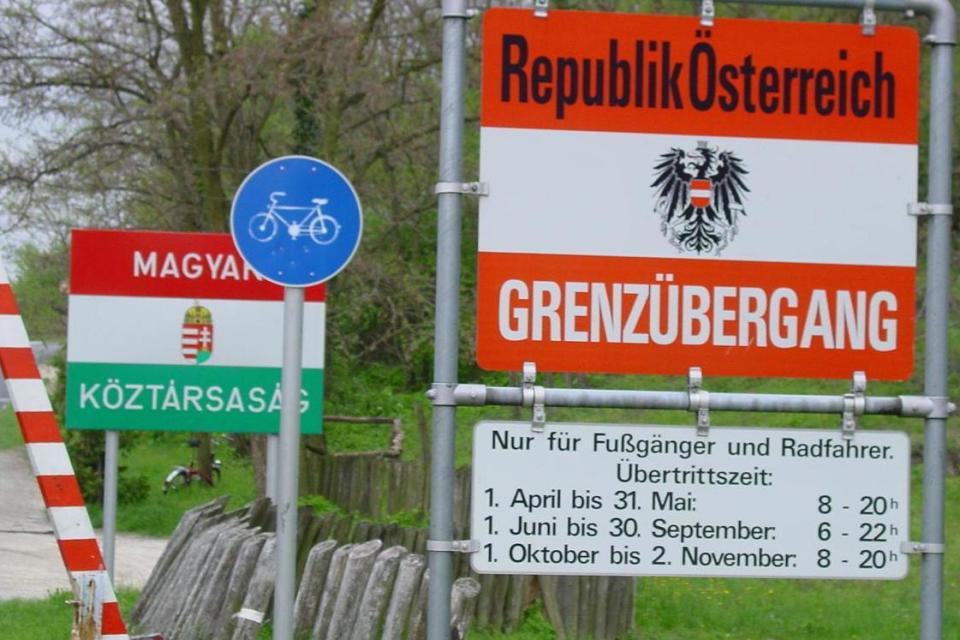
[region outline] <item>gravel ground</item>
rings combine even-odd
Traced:
[[[20,598],[41,598],[56,590],[69,590],[70,586],[46,512],[24,448],[18,447],[10,450],[0,450],[0,568],[0,600]],[[166,544],[166,540],[129,534],[117,534],[115,580],[119,587],[142,587]]]

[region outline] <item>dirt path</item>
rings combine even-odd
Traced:
[[[10,450],[0,450],[0,569],[0,600],[19,598],[41,598],[56,590],[69,590],[70,586],[46,512],[24,448],[18,447]],[[116,542],[116,558],[115,581],[119,587],[139,587],[143,585],[165,545],[166,540],[128,534],[118,534]]]

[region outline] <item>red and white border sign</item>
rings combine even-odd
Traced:
[[[275,433],[280,422],[283,307],[283,288],[260,277],[242,260],[228,234],[82,229],[72,231],[66,387],[66,424],[75,429],[130,429]],[[325,288],[321,285],[305,289],[303,363],[301,402],[303,433],[322,432],[323,371],[325,332]]]
[[[533,360],[540,370],[633,373],[681,373],[696,365],[709,374],[845,378],[858,369],[875,379],[905,379],[913,369],[916,224],[906,207],[916,201],[919,45],[915,31],[886,27],[865,38],[858,26],[724,19],[708,30],[696,18],[552,11],[546,20],[527,10],[494,9],[484,15],[480,180],[489,184],[490,196],[481,199],[478,270],[478,362],[487,369],[516,369]]]

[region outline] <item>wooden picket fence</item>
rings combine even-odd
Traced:
[[[477,627],[504,632],[515,631],[522,620],[524,611],[536,600],[542,601],[545,614],[560,639],[589,638],[600,640],[620,638],[628,635],[633,626],[635,582],[634,578],[500,575],[476,575],[470,568],[467,554],[455,558],[454,575],[476,578],[481,586],[474,622]],[[429,497],[429,468],[426,464],[403,461],[394,456],[371,453],[314,455],[308,452],[303,461],[301,490],[305,493],[322,495],[344,510],[377,520],[402,512],[424,512]],[[457,539],[468,539],[471,492],[471,468],[466,466],[456,470],[454,481],[454,534]],[[419,536],[411,549],[422,554],[425,536]]]
[[[274,521],[273,508],[267,500],[259,500],[233,513],[224,513],[225,497],[186,512],[147,582],[130,616],[135,629],[163,634],[165,640],[254,640],[271,606],[275,573],[275,536],[270,530]],[[429,575],[423,554],[408,552],[409,548],[423,545],[425,533],[394,527],[353,526],[352,519],[328,515],[316,517],[308,510],[300,510],[298,588],[295,606],[295,632],[298,638],[349,640],[380,638],[395,640],[423,640],[426,634],[426,603]],[[451,638],[466,637],[481,587],[474,578],[456,579],[451,594]],[[385,540],[378,537],[361,540],[374,534],[384,534]],[[410,547],[396,543],[405,539]]]

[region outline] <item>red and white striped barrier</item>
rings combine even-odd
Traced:
[[[4,267],[0,261],[0,363],[34,473],[40,489],[76,599],[81,601],[90,596],[91,587],[97,590],[93,597],[102,605],[99,637],[103,640],[130,640],[118,605],[66,447],[62,438]]]

